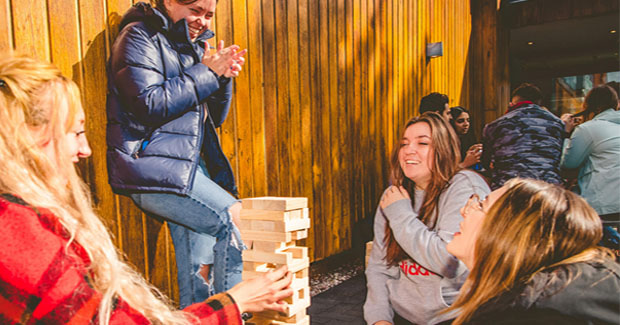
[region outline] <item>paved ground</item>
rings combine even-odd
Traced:
[[[353,324],[364,324],[362,308],[366,295],[366,280],[364,274],[360,273],[352,278],[341,283],[311,298],[311,305],[307,312],[310,316],[311,324],[326,324],[330,325]]]

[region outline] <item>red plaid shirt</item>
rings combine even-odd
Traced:
[[[98,308],[102,294],[95,290],[90,283],[87,267],[90,262],[87,255],[81,246],[74,242],[66,249],[69,236],[56,217],[49,211],[29,207],[21,200],[9,195],[1,195],[0,200],[0,324],[96,324]],[[201,324],[242,324],[238,308],[230,296],[224,293],[213,296],[205,302],[189,306],[184,310],[198,317]],[[109,324],[151,324],[146,318],[119,299],[115,303]]]

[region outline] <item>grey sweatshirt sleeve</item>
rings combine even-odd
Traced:
[[[490,190],[482,178],[472,172],[460,172],[453,177],[449,186],[441,195],[439,200],[437,226],[434,230],[430,230],[423,222],[418,219],[418,214],[413,210],[410,200],[400,200],[393,203],[383,210],[383,214],[389,221],[395,238],[408,255],[412,257],[418,264],[431,271],[444,277],[453,278],[466,271],[464,264],[447,252],[446,246],[452,239],[455,232],[459,230],[459,225],[462,220],[460,209],[464,206],[471,195],[477,193],[481,198],[486,197]]]
[[[385,231],[386,221],[379,207],[375,215],[374,226],[374,238],[368,265],[365,272],[367,279],[367,297],[364,306],[364,318],[368,324],[373,324],[378,321],[383,320],[392,322],[393,316],[393,309],[389,301],[389,294],[387,284],[388,279],[396,279],[400,276],[398,267],[387,265],[384,259],[386,254],[385,237]]]

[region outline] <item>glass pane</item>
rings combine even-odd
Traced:
[[[550,105],[549,109],[559,116],[565,113],[574,114],[581,111],[583,102],[585,96],[593,87],[613,81],[620,82],[620,70],[613,72],[601,73],[576,76],[562,77],[553,79],[552,83],[552,88],[553,92],[551,96]]]

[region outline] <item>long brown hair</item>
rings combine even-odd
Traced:
[[[403,186],[409,194],[413,206],[415,198],[415,183],[405,176],[399,161],[400,143],[407,128],[416,123],[426,123],[431,129],[431,139],[430,143],[431,153],[434,157],[434,164],[430,166],[431,174],[431,179],[425,190],[425,195],[419,213],[419,219],[431,229],[435,228],[438,216],[438,204],[440,195],[447,187],[450,180],[459,170],[458,164],[460,160],[460,147],[458,138],[452,127],[439,114],[432,112],[426,112],[420,116],[411,118],[405,125],[391,155],[391,181],[393,186]],[[385,260],[391,265],[396,265],[401,261],[409,257],[395,239],[388,223],[385,229],[386,234],[385,238],[387,250]]]
[[[526,284],[535,274],[543,270],[562,265],[609,256],[610,252],[596,246],[602,237],[602,227],[598,215],[581,197],[556,185],[529,179],[513,179],[505,184],[507,191],[493,204],[486,216],[481,227],[480,234],[485,234],[477,239],[474,249],[474,265],[456,301],[447,311],[460,309],[460,314],[452,324],[461,324],[470,321],[476,310],[493,299],[520,285]]]

